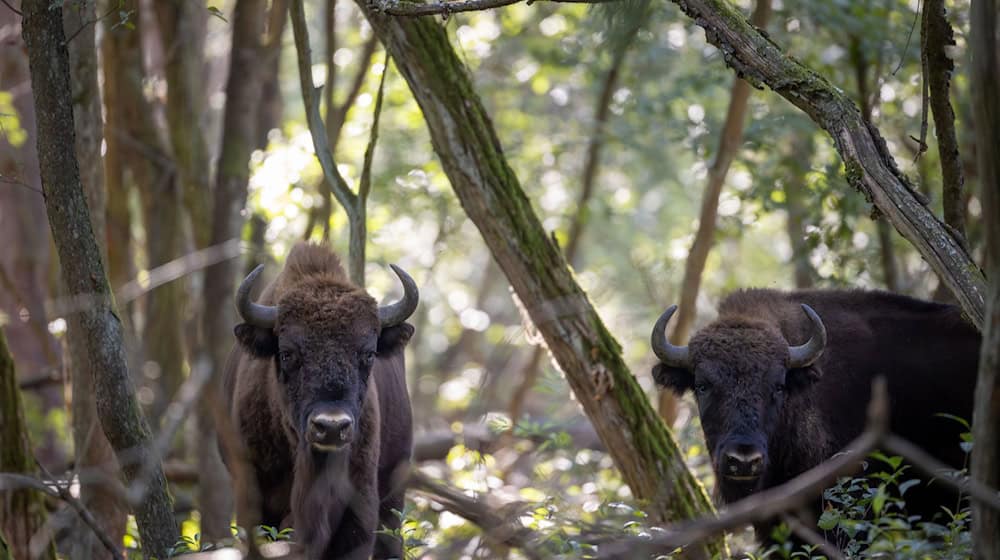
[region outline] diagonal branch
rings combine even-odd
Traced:
[[[343,206],[349,217],[353,215],[357,197],[350,189],[346,181],[340,173],[333,158],[325,125],[319,112],[320,90],[315,87],[312,76],[312,60],[308,32],[302,0],[293,0],[290,4],[290,18],[293,29],[303,101],[316,155],[319,160],[327,184],[338,201]]]
[[[985,277],[959,241],[938,218],[926,208],[924,197],[913,188],[897,167],[883,139],[875,127],[865,123],[857,107],[848,96],[811,69],[786,55],[767,35],[752,26],[740,12],[724,0],[674,0],[682,10],[706,31],[707,40],[720,49],[728,66],[757,88],[767,86],[803,111],[832,137],[845,166],[848,181],[865,195],[905,238],[910,241],[957,297],[967,315],[978,328],[982,328],[985,312]]]
[[[462,0],[445,2],[441,1],[422,3],[405,0],[375,0],[370,5],[372,9],[389,15],[400,16],[411,16],[443,15],[444,17],[456,13],[487,10],[516,4],[526,1],[530,6],[535,0]],[[575,3],[594,4],[612,2],[619,0],[547,0],[558,3]]]

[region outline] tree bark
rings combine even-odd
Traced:
[[[165,75],[167,83],[166,112],[173,158],[176,165],[184,206],[189,214],[197,248],[207,247],[210,235],[210,203],[211,197],[208,146],[203,132],[206,123],[204,101],[206,94],[204,71],[204,49],[207,15],[203,4],[187,0],[157,0],[154,5],[165,58]]]
[[[19,121],[18,130],[8,126],[0,136],[0,229],[4,250],[0,250],[0,312],[14,318],[6,327],[10,349],[20,367],[20,374],[30,376],[60,372],[61,362],[59,344],[48,331],[45,301],[51,297],[48,281],[53,262],[46,222],[35,144],[35,109],[32,101],[27,58],[21,36],[21,16],[0,5],[0,29],[5,29],[5,39],[0,51],[0,90],[10,95],[10,106],[0,111],[14,113]],[[63,464],[66,457],[50,431],[39,444],[38,459],[48,465]],[[63,395],[59,385],[48,384],[34,389],[41,399],[45,411],[63,408]]]
[[[928,82],[931,111],[933,115],[942,175],[942,197],[944,222],[952,228],[952,233],[961,240],[965,241],[965,209],[963,193],[964,178],[955,125],[955,115],[950,102],[950,83],[955,64],[946,51],[955,45],[954,32],[948,19],[944,0],[927,0],[922,13],[927,23],[922,26],[924,57],[926,64],[926,74],[923,78]]]
[[[232,17],[233,31],[222,140],[213,196],[210,245],[217,245],[241,236],[244,222],[242,211],[246,203],[250,156],[260,140],[258,114],[264,77],[261,56],[264,48],[265,0],[237,0]],[[233,340],[231,330],[237,319],[232,304],[219,305],[214,312],[202,314],[204,347],[193,363],[193,368],[210,368],[212,375],[201,396],[198,415],[202,436],[213,442],[219,429],[217,416],[221,397],[218,374],[222,370]],[[199,488],[199,501],[206,510],[203,514],[203,532],[211,540],[228,538],[233,499],[230,492],[220,492],[220,488],[229,489],[230,476],[222,467],[217,445],[205,446],[199,456],[199,467],[203,475]],[[206,268],[202,299],[206,302],[231,302],[241,266],[240,260],[230,259]]]
[[[673,344],[685,344],[690,336],[697,310],[696,303],[700,289],[701,279],[710,251],[715,239],[718,203],[725,180],[732,162],[742,144],[743,129],[750,91],[750,84],[736,76],[733,82],[728,109],[720,136],[715,158],[708,170],[708,180],[703,194],[698,227],[685,266],[680,292],[679,308],[670,337]],[[659,394],[659,413],[670,426],[677,415],[677,400],[671,391],[660,389]],[[771,0],[758,0],[751,16],[751,25],[759,29],[766,28],[771,10]]]
[[[106,198],[101,147],[103,137],[100,93],[97,80],[98,66],[93,22],[96,18],[96,8],[93,2],[84,2],[64,10],[64,32],[78,34],[69,44],[70,69],[76,141],[75,150],[80,166],[82,185],[87,198],[92,227],[100,247],[102,260],[107,260],[105,215]],[[120,471],[112,447],[101,429],[96,407],[93,378],[87,370],[78,366],[87,363],[87,349],[83,342],[87,334],[78,331],[78,324],[69,324],[66,339],[70,354],[65,366],[72,389],[71,411],[76,472],[97,472],[111,480],[119,479]],[[104,484],[80,482],[80,498],[105,533],[115,542],[120,542],[125,531],[127,508]],[[73,527],[73,536],[68,540],[70,558],[110,559],[112,555],[85,523],[77,518]]]
[[[687,469],[676,444],[621,357],[621,350],[575,280],[561,252],[542,227],[512,169],[508,165],[490,119],[472,85],[470,76],[451,46],[444,28],[431,18],[394,18],[376,11],[364,0],[358,4],[394,59],[423,112],[435,150],[466,213],[477,227],[563,372],[576,397],[618,466],[634,497],[640,501],[654,522],[670,522],[713,510],[701,486]],[[725,553],[724,540],[716,539],[687,553],[702,557]]]
[[[849,183],[864,194],[906,239],[910,241],[956,296],[972,323],[981,328],[984,323],[986,283],[983,274],[959,241],[925,205],[926,199],[912,187],[897,167],[877,129],[863,120],[857,106],[841,91],[811,69],[786,55],[770,38],[749,24],[741,13],[725,0],[672,0],[705,31],[709,42],[720,48],[726,63],[755,87],[769,87],[803,111],[832,136],[836,148],[844,162]]]
[[[272,0],[268,16],[266,41],[263,46],[263,63],[264,69],[261,87],[261,99],[259,103],[258,140],[257,148],[262,149],[266,148],[268,142],[267,135],[272,129],[280,127],[283,113],[283,100],[281,94],[279,75],[282,47],[282,38],[287,21],[288,7],[288,0]]]
[[[4,330],[0,327],[0,472],[34,474],[35,468],[15,372],[14,362],[8,348]],[[30,489],[20,489],[4,493],[0,492],[0,536],[5,539],[13,557],[19,559],[30,559],[55,560],[55,550],[52,539],[44,537],[44,548],[36,544],[36,550],[32,551],[31,538],[44,529],[46,518],[45,503],[42,495]]]
[[[973,0],[971,10],[971,46],[972,60],[970,76],[978,158],[978,171],[981,182],[983,210],[982,217],[986,232],[986,267],[991,280],[987,308],[987,321],[984,329],[975,401],[973,432],[975,444],[972,452],[971,471],[972,477],[994,488],[1000,488],[1000,85],[997,80],[1000,69],[1000,5],[995,0]],[[975,557],[980,560],[995,560],[1000,557],[1000,512],[981,502],[973,501],[973,537]]]
[[[121,325],[115,313],[98,245],[93,233],[75,154],[68,53],[62,26],[62,7],[47,0],[24,1],[24,36],[29,58],[35,104],[38,114],[38,148],[42,181],[50,227],[60,259],[62,277],[70,297],[89,304],[67,314],[67,321],[85,336],[87,362],[77,365],[94,379],[97,410],[102,426],[122,465],[126,480],[131,483],[149,459],[150,431],[140,411],[126,364]],[[134,508],[145,555],[164,558],[179,534],[165,480],[159,463],[150,468],[150,491],[146,499]]]
[[[851,61],[855,75],[857,91],[857,97],[863,121],[874,128],[872,120],[877,104],[871,93],[868,81],[869,71],[871,64],[867,57],[867,53],[859,36],[852,34],[849,38],[849,48]],[[884,215],[879,214],[876,220],[880,259],[884,285],[889,292],[900,292],[899,278],[891,228]]]
[[[809,246],[806,240],[806,230],[805,225],[808,214],[806,199],[807,190],[806,183],[806,176],[813,153],[813,146],[811,136],[804,139],[788,138],[792,146],[792,160],[787,164],[796,171],[784,182],[785,206],[787,214],[786,227],[791,245],[794,284],[797,289],[813,288],[816,272],[810,262]]]

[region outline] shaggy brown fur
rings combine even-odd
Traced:
[[[401,556],[399,540],[374,535],[382,524],[391,531],[401,525],[393,509],[402,511],[404,491],[397,474],[406,472],[412,444],[412,420],[405,380],[403,350],[414,330],[406,323],[380,330],[376,302],[365,291],[349,282],[337,256],[322,246],[301,243],[293,248],[281,273],[263,292],[258,302],[278,306],[278,318],[273,330],[242,324],[236,327],[237,340],[223,376],[231,412],[256,473],[262,502],[261,522],[274,526],[292,526],[310,558],[376,558]],[[354,417],[357,434],[345,450],[318,453],[304,438],[310,412],[333,403]],[[374,361],[365,361],[374,352]]]
[[[891,429],[959,470],[965,458],[960,446],[961,425],[938,415],[943,412],[970,420],[981,337],[955,307],[882,292],[850,291],[806,291],[786,292],[758,289],[736,292],[721,302],[718,319],[697,333],[689,343],[691,370],[657,365],[652,372],[657,382],[679,393],[695,389],[706,440],[718,477],[720,494],[727,503],[759,490],[781,484],[830,457],[863,430],[872,381],[879,374],[887,378],[891,404]],[[787,370],[788,346],[803,344],[810,335],[810,324],[801,307],[804,302],[818,313],[827,329],[828,343],[820,359],[809,368]],[[729,480],[719,470],[721,448],[741,444],[763,452],[764,475],[756,481]],[[955,500],[937,492],[939,486],[913,488],[905,495],[912,511],[930,517],[944,504],[954,508]],[[758,526],[759,536],[766,537],[770,525]],[[886,466],[869,461],[869,468],[882,469]]]

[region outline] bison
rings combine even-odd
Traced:
[[[759,490],[779,485],[826,460],[863,431],[873,378],[886,377],[890,401],[890,429],[959,470],[966,458],[960,446],[962,426],[942,413],[971,420],[981,336],[956,307],[878,291],[783,291],[751,289],[732,293],[721,302],[718,319],[695,334],[687,346],[674,346],[665,339],[665,329],[677,306],[669,307],[652,329],[651,346],[661,363],[652,369],[655,382],[680,394],[693,390],[722,501],[731,503]],[[927,516],[935,514],[943,503],[954,509],[955,498],[937,485],[922,485],[906,492],[909,511]],[[768,541],[771,523],[755,525],[758,538]]]
[[[393,265],[405,292],[400,301],[380,308],[364,289],[351,283],[335,254],[323,246],[301,243],[292,249],[281,272],[254,303],[248,296],[262,268],[258,267],[246,277],[236,293],[236,304],[243,323],[235,327],[236,341],[222,378],[231,416],[256,479],[261,505],[261,522],[273,526],[291,526],[309,558],[354,559],[401,557],[399,540],[376,532],[380,526],[398,530],[404,499],[404,486],[412,445],[412,416],[405,380],[404,349],[414,330],[405,321],[418,305],[418,291],[412,277]]]

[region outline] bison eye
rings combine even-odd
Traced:
[[[278,358],[281,365],[282,369],[290,369],[294,367],[295,363],[295,354],[288,350],[283,350],[278,353]]]
[[[775,386],[774,391],[775,395],[781,395],[784,393],[785,389],[785,385],[783,384],[779,384]]]
[[[711,387],[710,383],[704,382],[700,382],[695,385],[694,390],[697,396],[704,396],[710,391]]]
[[[372,351],[362,353],[361,361],[362,365],[366,368],[370,368],[373,364],[376,356],[376,352]]]

